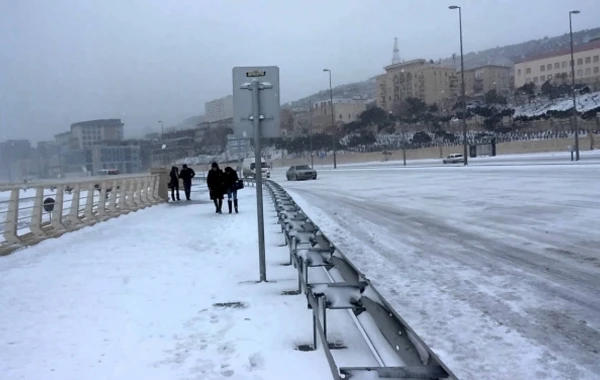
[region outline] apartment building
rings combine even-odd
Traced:
[[[424,59],[418,59],[394,64],[384,67],[386,73],[376,77],[376,103],[378,107],[388,111],[393,111],[395,107],[400,101],[410,97],[419,98],[427,104],[436,104],[446,107],[457,97],[458,82],[456,72],[453,68],[446,67],[432,62],[428,62]]]
[[[481,96],[491,90],[496,90],[499,94],[508,95],[513,87],[514,80],[512,77],[513,69],[512,67],[493,65],[487,65],[464,71],[465,84],[465,91],[466,95],[471,97],[476,96]]]
[[[124,133],[123,124],[120,119],[100,119],[75,123],[71,125],[71,139],[77,140],[77,149],[88,149],[97,144],[103,141],[118,141],[123,140]]]
[[[204,122],[213,122],[233,118],[233,95],[228,95],[228,96],[210,101],[205,103],[205,115]]]
[[[355,99],[333,98],[333,110],[335,123],[337,127],[357,120],[361,113],[366,111],[368,101],[363,99]],[[330,132],[332,127],[331,106],[331,100],[324,100],[322,101],[317,101],[312,104],[312,112],[311,116],[312,120],[313,132]]]
[[[555,83],[561,83],[565,81],[571,82],[571,67],[569,63],[571,59],[570,48],[559,51],[549,53],[530,58],[515,64],[514,69],[514,87],[517,88],[521,87],[525,84],[531,82],[539,86],[548,81]],[[575,78],[577,83],[584,83],[589,85],[595,90],[600,90],[600,41],[597,40],[589,43],[574,46]]]

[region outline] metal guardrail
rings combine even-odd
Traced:
[[[265,182],[276,209],[278,221],[290,252],[289,264],[297,268],[298,280],[298,289],[292,294],[305,295],[313,312],[313,341],[310,350],[317,350],[320,342],[325,354],[334,380],[349,379],[377,378],[400,379],[458,379],[393,308],[389,305],[364,274],[360,272],[308,217],[281,186],[275,182],[269,180]],[[327,310],[340,310],[347,309],[379,365],[375,367],[338,367],[331,352],[332,346],[327,337]],[[356,318],[362,313],[369,314],[382,335],[404,366],[387,366],[377,351],[367,331]],[[331,282],[327,283],[309,283],[309,271],[320,267],[326,271]],[[336,282],[331,274],[333,268],[343,277],[343,282]]]
[[[0,187],[0,255],[6,255],[22,247],[32,245],[48,238],[61,236],[62,234],[118,216],[163,202],[165,200],[158,196],[160,176],[145,174],[128,176],[113,176],[65,180],[54,182],[42,182]]]

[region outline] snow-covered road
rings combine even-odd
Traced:
[[[365,274],[371,278],[378,289],[461,379],[598,379],[600,366],[600,166],[590,165],[570,166],[450,167],[405,169],[379,166],[320,171],[318,181],[285,182],[279,173],[276,177],[311,217]]]

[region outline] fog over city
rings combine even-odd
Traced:
[[[186,118],[204,113],[204,102],[231,94],[231,67],[247,65],[276,65],[280,66],[282,101],[292,101],[327,88],[328,80],[323,68],[332,69],[334,86],[367,79],[383,72],[382,67],[391,62],[394,37],[398,37],[401,59],[423,58],[436,60],[459,53],[458,15],[447,8],[453,1],[427,0],[412,1],[388,0],[288,0],[222,1],[98,0],[4,0],[0,4],[0,140],[12,139],[49,140],[77,121],[105,118],[120,118],[125,125],[125,138],[159,130],[158,120],[163,120],[166,126],[176,125]],[[465,53],[569,32],[567,11],[579,8],[574,30],[597,27],[600,4],[597,0],[463,0],[455,2],[462,7]]]

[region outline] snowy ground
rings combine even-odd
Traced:
[[[294,350],[296,345],[310,343],[312,338],[312,318],[303,296],[282,296],[282,290],[293,290],[297,283],[295,269],[280,265],[289,257],[287,248],[279,246],[282,242],[270,203],[265,202],[268,276],[272,283],[260,284],[252,282],[258,279],[255,194],[252,188],[240,192],[240,215],[216,215],[203,193],[194,203],[164,204],[114,219],[50,240],[0,259],[0,371],[2,380],[31,379],[59,380],[166,379],[174,380],[209,379],[325,379],[329,377],[329,369],[322,351],[302,352]],[[341,364],[375,365],[358,333],[353,333],[351,320],[331,316],[329,330],[332,341],[341,340],[349,349],[334,352]],[[244,308],[219,307],[217,303],[243,302]]]
[[[275,175],[311,217],[354,263],[370,277],[377,288],[460,379],[597,379],[600,372],[600,215],[600,165],[552,166],[501,166],[418,168],[408,170],[393,167],[341,168],[336,171],[321,171],[318,181],[286,182],[280,172]]]

